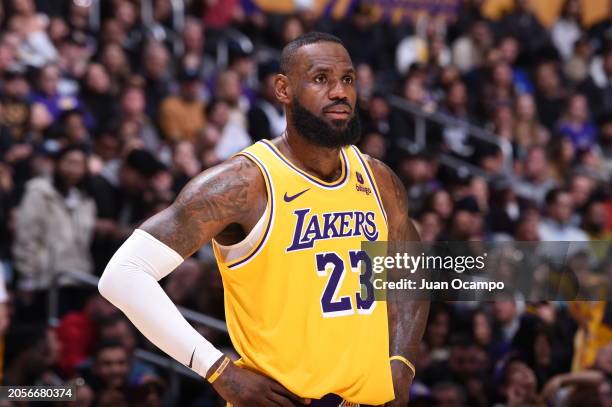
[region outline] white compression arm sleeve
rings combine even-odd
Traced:
[[[143,230],[137,229],[123,244],[110,260],[98,284],[99,291],[110,302],[125,313],[132,322],[141,332],[150,341],[179,362],[189,366],[191,360],[191,369],[205,378],[208,370],[223,354],[193,328],[184,318],[158,283],[159,280],[171,272],[183,262],[183,258],[175,251]]]

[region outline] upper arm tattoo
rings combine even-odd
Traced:
[[[231,223],[240,223],[252,211],[254,206],[252,201],[259,198],[260,189],[263,181],[257,182],[261,177],[258,169],[252,161],[245,157],[237,157],[225,163],[204,172],[192,179],[185,187],[172,205],[146,221],[141,228],[154,236],[176,251],[185,258],[192,254]]]

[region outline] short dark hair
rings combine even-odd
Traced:
[[[145,178],[149,178],[154,176],[165,169],[165,166],[154,157],[151,153],[146,150],[135,149],[130,152],[126,158],[124,164],[136,171]]]
[[[569,191],[563,188],[562,188],[556,187],[558,188],[554,188],[547,192],[545,196],[545,203],[547,206],[555,204],[557,200],[560,195],[565,193],[569,193]]]
[[[127,350],[123,344],[118,340],[113,338],[111,339],[106,339],[100,340],[97,344],[95,348],[94,354],[94,358],[97,360],[102,352],[109,349],[115,349],[120,348],[127,352]]]
[[[332,42],[344,46],[343,42],[337,37],[331,34],[314,31],[302,35],[291,41],[283,48],[280,59],[280,73],[286,75],[289,71],[294,57],[297,50],[302,47],[308,45],[323,42]]]

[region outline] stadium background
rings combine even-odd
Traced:
[[[219,406],[211,387],[162,355],[92,288],[111,254],[141,221],[168,205],[188,179],[259,139],[277,136],[284,128],[284,115],[272,96],[271,81],[282,45],[302,32],[315,29],[334,33],[344,40],[358,70],[359,107],[363,128],[361,150],[392,165],[407,187],[412,215],[425,241],[446,240],[528,241],[549,240],[611,240],[612,222],[610,191],[612,148],[612,2],[589,0],[316,1],[164,0],[53,1],[7,0],[0,2],[0,353],[2,384],[18,385],[78,383],[79,405],[158,405]],[[530,303],[508,298],[492,303],[433,303],[412,392],[413,405],[464,406],[509,405],[612,406],[612,308],[606,303]],[[161,283],[175,303],[184,306],[191,321],[215,344],[231,352],[223,326],[222,289],[210,249],[206,247]]]

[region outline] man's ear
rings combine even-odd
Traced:
[[[288,77],[282,74],[277,74],[274,80],[274,89],[276,97],[280,102],[286,105],[290,103],[292,99],[292,93]]]

